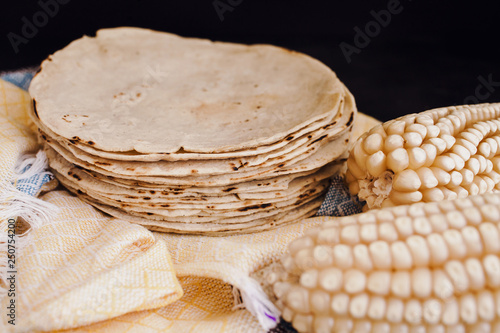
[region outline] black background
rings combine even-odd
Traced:
[[[500,102],[500,54],[499,50],[500,14],[496,2],[473,2],[400,0],[401,13],[391,16],[391,22],[380,30],[358,54],[352,54],[351,63],[347,62],[339,45],[344,42],[354,46],[355,26],[362,30],[374,19],[371,13],[386,9],[390,1],[291,1],[215,0],[232,8],[224,12],[222,21],[214,6],[214,0],[202,1],[174,1],[118,0],[96,1],[64,0],[65,4],[59,4],[58,13],[38,28],[38,32],[24,43],[19,45],[17,54],[8,39],[9,32],[22,36],[23,18],[33,23],[34,15],[43,10],[39,1],[12,1],[3,3],[0,10],[0,71],[38,65],[45,57],[85,34],[93,35],[98,28],[121,26],[137,26],[176,33],[181,35],[244,43],[270,43],[303,52],[320,60],[332,68],[355,96],[359,110],[383,120],[436,107],[462,104],[475,98],[480,102]],[[495,82],[489,92],[479,77]],[[57,0],[40,0],[46,3]]]

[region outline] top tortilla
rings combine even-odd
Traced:
[[[44,61],[41,70],[30,84],[30,93],[35,102],[40,121],[57,134],[65,138],[79,141],[105,151],[151,153],[195,152],[212,153],[240,150],[274,143],[318,120],[336,114],[343,94],[342,84],[328,67],[308,56],[269,45],[244,45],[181,37],[171,34],[136,28],[99,29],[96,37],[84,37],[73,42]]]

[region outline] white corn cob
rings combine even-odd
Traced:
[[[288,253],[281,259],[283,271],[273,277],[273,290],[284,319],[290,322],[300,332],[500,332],[500,193],[488,193],[461,199],[399,206],[372,210],[358,215],[332,219],[313,229],[289,244]]]
[[[416,114],[411,114],[385,123],[375,127],[358,139],[350,153],[347,164],[346,180],[352,193],[368,203],[365,209],[377,208],[419,202],[428,202],[459,198],[500,189],[500,103],[469,106],[461,106],[435,109]]]

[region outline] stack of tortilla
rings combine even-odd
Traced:
[[[51,167],[57,178],[67,189],[106,213],[159,231],[216,235],[265,230],[314,215],[323,199],[331,177],[338,172],[348,146],[356,109],[353,97],[328,67],[305,55],[269,45],[244,45],[181,37],[171,34],[136,28],[117,28],[98,31],[96,37],[84,37],[73,42],[44,61],[29,89],[35,105],[32,117],[38,128]]]

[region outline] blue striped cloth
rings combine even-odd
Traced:
[[[43,171],[43,172],[35,174],[31,177],[19,179],[14,183],[15,187],[22,192],[28,194],[32,196],[37,196],[42,186],[46,183],[55,178],[51,173],[47,171]],[[20,176],[25,173],[30,169],[32,164],[29,164],[21,171]]]
[[[0,78],[13,84],[19,87],[24,90],[28,90],[29,85],[31,81],[35,74],[35,70],[33,69],[25,69],[23,70],[15,71],[11,72],[7,72],[0,75]]]

